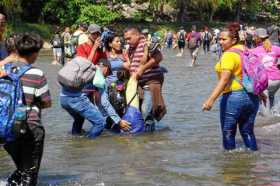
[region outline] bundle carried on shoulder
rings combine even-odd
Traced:
[[[242,72],[242,79],[237,79],[237,80],[243,87],[247,92],[256,95],[260,95],[268,86],[268,73],[263,63],[262,64],[262,59],[258,56],[246,49],[243,51],[235,48],[230,50],[230,52],[234,52],[239,54],[241,58]]]
[[[78,56],[74,58],[69,62],[58,72],[58,76],[57,79],[59,83],[63,86],[67,88],[78,90],[81,90],[84,86],[86,84],[92,81],[95,75],[96,70],[96,66],[90,61],[87,59],[83,57]]]

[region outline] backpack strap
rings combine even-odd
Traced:
[[[31,69],[32,66],[29,64],[25,64],[19,67],[16,66],[12,64],[7,64],[5,69],[8,71],[8,76],[14,81],[18,81],[21,77],[26,72],[30,69]]]
[[[232,48],[229,50],[225,52],[232,52],[237,54],[240,55],[241,61],[241,66],[242,70],[243,71],[242,65],[243,63],[242,64],[243,59],[243,55],[244,51],[240,49],[236,48]],[[242,78],[240,78],[236,76],[233,74],[233,78],[232,79],[238,82],[243,88],[244,90],[244,87],[242,83]],[[242,72],[242,74],[244,73]]]
[[[19,90],[17,89],[22,88],[20,79],[28,70],[32,68],[33,67],[29,64],[25,64],[19,67],[12,64],[6,64],[5,66],[5,70],[7,70],[8,74],[7,76],[15,83],[16,89],[14,90]],[[23,91],[17,91],[16,94],[18,99],[15,101],[19,104],[24,104],[23,93]]]

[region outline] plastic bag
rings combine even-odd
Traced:
[[[139,133],[144,132],[144,121],[142,115],[142,114],[139,109],[132,106],[128,106],[126,112],[122,118],[124,120],[129,121],[127,122],[131,123],[131,130],[128,132],[131,134],[135,134]]]
[[[104,89],[105,87],[106,81],[104,76],[100,68],[98,66],[96,70],[95,77],[93,79],[93,85],[98,88]]]

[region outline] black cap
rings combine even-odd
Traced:
[[[103,58],[99,59],[99,60],[97,64],[100,65],[102,65],[108,67],[109,71],[109,74],[112,74],[111,64],[107,58]]]

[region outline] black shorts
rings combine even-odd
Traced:
[[[179,39],[178,44],[178,48],[180,49],[185,48],[185,41],[180,41]]]

